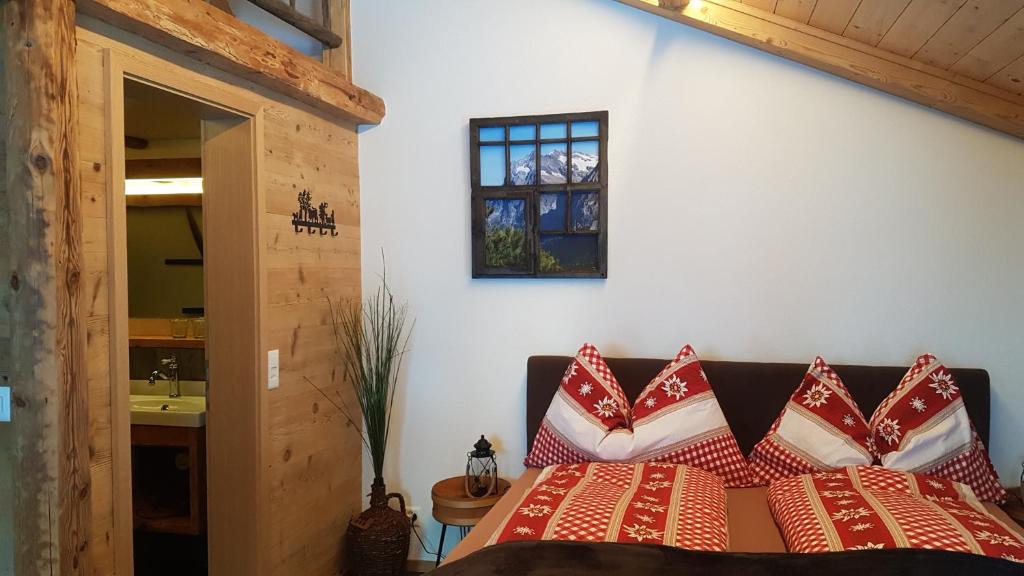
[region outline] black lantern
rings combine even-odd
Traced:
[[[497,493],[497,465],[494,451],[491,444],[482,434],[479,439],[474,445],[474,450],[468,453],[465,478],[465,490],[468,497],[473,498],[481,498]]]

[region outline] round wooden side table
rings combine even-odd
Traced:
[[[1021,497],[1021,491],[1019,487],[1007,487],[1008,497],[1007,502],[1000,506],[1005,513],[1019,525],[1024,526],[1024,502]]]
[[[457,476],[437,482],[432,488],[433,516],[442,526],[440,540],[438,547],[435,565],[439,565],[442,554],[447,526],[456,526],[460,528],[460,536],[464,537],[507,491],[510,487],[509,481],[499,478],[497,484],[496,494],[479,498],[471,498],[467,496],[465,490],[465,476]]]

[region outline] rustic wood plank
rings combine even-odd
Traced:
[[[332,30],[345,38],[351,38],[350,15],[350,0],[322,0],[324,18]],[[324,64],[351,80],[351,56],[350,43],[346,42],[337,48],[323,50],[322,57]]]
[[[802,23],[808,22],[818,0],[778,0],[775,11],[777,15]]]
[[[822,70],[1019,137],[1024,137],[1024,100],[1014,95],[927,65],[894,55],[848,39],[726,0],[705,0],[696,6],[690,5],[679,11],[666,10],[647,0],[617,0],[623,3]]]
[[[741,0],[743,3],[755,8],[763,10],[770,12],[774,12],[777,4],[778,0]]]
[[[82,226],[77,144],[78,108],[74,4],[60,0],[10,0],[3,5],[5,83],[9,118],[6,155],[9,209],[9,265],[5,281],[10,282],[11,376],[14,431],[14,573],[84,575],[90,573],[90,490],[86,375],[84,359],[86,327],[82,317]]]
[[[16,524],[12,513],[14,486],[12,463],[15,438],[12,425],[1,425],[0,430],[0,496],[0,528],[0,573],[13,574],[14,566],[13,536]],[[8,302],[10,290],[10,272],[8,255],[10,247],[7,192],[6,161],[6,143],[8,136],[9,118],[7,114],[0,114],[0,303]],[[9,386],[10,355],[11,337],[8,306],[0,304],[0,386]],[[6,81],[2,66],[0,66],[0,101],[6,102]],[[5,42],[0,41],[0,62],[2,62],[6,51]],[[0,19],[0,24],[7,21]]]
[[[911,57],[929,40],[967,0],[912,0],[889,30],[877,45],[881,49],[903,56]]]
[[[1024,54],[1024,9],[1021,9],[1013,16],[973,48],[969,53],[954,64],[949,70],[982,81],[986,80]]]
[[[1001,26],[1024,6],[1024,0],[970,0],[959,9],[922,47],[913,58],[940,68],[947,69],[973,49],[976,45]]]
[[[860,0],[818,0],[807,23],[820,29],[842,35],[858,6]]]
[[[342,75],[229,15],[199,0],[78,0],[77,5],[81,12],[206,63],[298,100],[319,110],[355,123],[378,124],[385,113],[384,102],[377,96],[353,84]]]
[[[277,0],[249,0],[255,5],[272,14],[283,21],[319,41],[325,46],[331,48],[337,48],[343,45],[343,38],[331,29],[296,10],[294,2],[290,5],[286,5]]]
[[[1007,91],[1020,95],[1024,95],[1024,55],[1017,59],[995,74],[986,82],[988,84]]]
[[[911,0],[863,0],[857,9],[843,34],[847,37],[873,46],[877,45],[882,38],[903,12]]]

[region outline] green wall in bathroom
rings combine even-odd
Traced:
[[[186,211],[190,210],[202,230],[201,207],[128,207],[126,223],[128,263],[129,317],[170,318],[183,316],[182,307],[203,307],[203,266],[166,265],[165,259],[189,259],[200,258],[201,254],[191,234]]]

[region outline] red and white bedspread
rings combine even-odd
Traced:
[[[1024,562],[1024,541],[1019,534],[988,513],[968,486],[935,477],[868,466],[852,466],[833,472],[822,472],[779,480],[768,486],[768,502],[790,552],[818,552],[869,549],[911,548],[938,549],[973,553]]]
[[[651,543],[705,551],[725,551],[728,541],[725,491],[723,481],[716,475],[683,465],[663,463],[581,463],[553,465],[546,468],[504,521],[488,544],[522,540],[568,540],[590,542]]]

